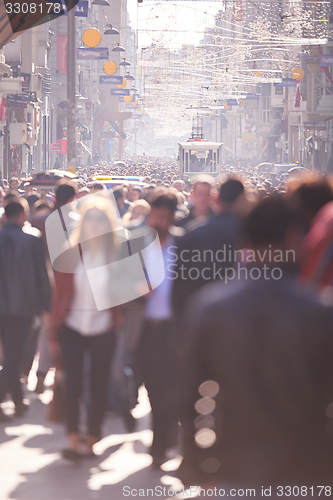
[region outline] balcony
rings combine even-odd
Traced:
[[[22,91],[22,87],[23,77],[13,78],[9,78],[5,77],[0,80],[0,93],[7,94],[12,94],[21,93]]]

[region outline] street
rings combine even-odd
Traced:
[[[51,424],[46,421],[47,403],[51,396],[51,390],[47,390],[43,396],[39,397],[32,392],[26,392],[31,404],[28,412],[24,418],[15,418],[9,425],[1,424],[0,431],[0,500],[72,500],[105,499],[120,500],[124,498],[123,489],[127,485],[130,489],[151,488],[162,485],[173,489],[181,487],[181,483],[173,475],[179,463],[179,457],[169,461],[163,465],[163,471],[150,468],[152,459],[147,451],[152,439],[152,432],[150,428],[150,406],[144,390],[140,392],[140,401],[133,414],[137,420],[137,429],[131,434],[127,434],[120,418],[113,415],[106,418],[104,437],[95,448],[98,454],[97,458],[82,460],[78,466],[61,459],[60,451],[67,446],[63,425]]]

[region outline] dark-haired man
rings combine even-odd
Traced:
[[[226,270],[234,267],[233,251],[240,243],[241,234],[240,227],[240,219],[237,208],[244,203],[245,197],[244,186],[240,180],[233,178],[229,178],[220,185],[218,201],[219,213],[209,219],[206,223],[188,232],[179,239],[176,254],[174,252],[175,272],[174,276],[173,301],[174,311],[177,317],[181,317],[189,298],[195,291],[213,281],[225,279]]]
[[[0,405],[9,393],[15,405],[15,412],[18,416],[23,414],[25,408],[20,380],[20,367],[27,336],[34,316],[44,314],[49,310],[50,296],[50,285],[45,262],[42,242],[39,231],[33,228],[24,226],[26,219],[27,204],[26,199],[11,197],[5,205],[5,216],[6,220],[0,232],[0,330],[4,353],[3,367],[0,373]],[[8,421],[7,417],[0,408],[0,421]]]
[[[184,391],[184,411],[182,423],[184,432],[184,460],[180,470],[180,476],[185,484],[208,484],[225,489],[225,496],[235,496],[232,489],[253,488],[256,498],[266,495],[276,498],[288,491],[288,486],[325,485],[329,493],[332,485],[333,451],[326,413],[327,405],[332,401],[333,317],[331,308],[325,307],[307,291],[301,289],[297,281],[294,262],[300,243],[302,233],[296,217],[283,198],[274,196],[263,200],[254,208],[245,221],[245,234],[249,250],[256,259],[248,263],[248,275],[243,271],[241,280],[227,286],[215,283],[201,290],[189,305],[189,322],[193,336],[186,364],[187,382]],[[311,487],[302,493],[311,496]],[[271,255],[280,255],[277,262]],[[318,489],[313,496],[319,497]]]
[[[160,268],[161,262],[159,245],[150,245],[146,259],[148,279],[153,279],[159,272],[166,273],[162,283],[151,291],[146,300],[141,340],[139,346],[139,354],[141,362],[143,381],[147,389],[152,409],[154,438],[150,452],[153,458],[153,465],[159,467],[166,459],[165,455],[168,448],[173,447],[177,436],[178,424],[176,380],[177,373],[173,337],[173,324],[171,298],[172,280],[170,249],[175,247],[175,237],[172,230],[177,203],[177,197],[172,193],[165,193],[156,197],[151,204],[151,210],[147,218],[147,224],[157,232],[162,250],[164,269]]]

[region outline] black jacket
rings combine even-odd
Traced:
[[[331,484],[333,465],[332,422],[325,414],[328,405],[333,399],[333,310],[319,303],[316,299],[299,287],[292,276],[286,276],[279,281],[262,279],[224,286],[219,283],[212,284],[201,290],[189,305],[188,314],[193,341],[186,363],[187,380],[184,389],[182,425],[185,442],[184,460],[180,472],[183,482],[190,484],[216,479],[229,484],[248,485],[306,484],[311,485]],[[200,395],[214,398],[216,409],[210,399],[200,401],[203,415],[198,420],[200,408],[198,388],[206,380],[215,381],[220,385],[218,394],[203,390]],[[197,433],[203,428],[209,429],[206,439]],[[204,441],[202,449],[195,444],[195,438]]]
[[[227,270],[234,267],[233,250],[240,244],[240,224],[237,218],[232,214],[227,212],[223,212],[212,217],[204,224],[188,232],[178,240],[177,259],[175,263],[174,275],[175,279],[173,289],[173,306],[176,316],[182,315],[189,297],[196,291],[203,286],[211,282],[218,280],[224,280]]]
[[[45,262],[45,258],[42,240],[38,235],[39,231],[33,228],[24,229],[14,224],[7,223],[0,231],[0,315],[21,316],[27,316],[31,317],[40,313],[44,310],[49,310],[50,302],[50,285]]]

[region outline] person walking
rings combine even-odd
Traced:
[[[27,338],[34,316],[41,316],[47,322],[50,303],[50,284],[46,267],[42,240],[40,232],[36,229],[25,225],[28,209],[28,204],[24,198],[10,197],[4,207],[6,220],[0,232],[0,331],[4,354],[3,367],[0,373],[0,405],[4,400],[6,395],[10,394],[14,403],[16,416],[21,416],[27,408],[23,400],[23,392],[20,380],[20,369]],[[9,417],[0,408],[0,422],[8,421]]]
[[[89,362],[89,378],[90,382],[87,429],[85,442],[86,454],[92,457],[94,444],[101,440],[103,419],[106,406],[108,379],[111,361],[116,341],[115,332],[118,317],[116,307],[98,311],[88,276],[89,270],[106,265],[113,260],[117,249],[116,224],[116,214],[111,200],[101,194],[90,197],[80,208],[81,221],[70,236],[71,248],[63,254],[55,269],[55,296],[52,304],[51,319],[50,346],[58,366],[64,371],[66,388],[65,409],[65,420],[69,447],[63,451],[63,457],[76,462],[81,458],[80,447],[80,405],[83,387],[87,372],[86,358]],[[100,293],[104,296],[108,296],[110,289],[109,277],[107,271],[98,284]]]
[[[74,183],[68,180],[63,180],[58,182],[55,188],[55,203],[53,208],[47,208],[39,212],[39,210],[31,215],[29,219],[32,225],[40,230],[45,247],[46,264],[52,286],[54,282],[53,270],[50,262],[50,258],[47,247],[46,229],[45,227],[46,221],[50,214],[57,210],[60,216],[60,213],[68,238],[78,219],[78,215],[73,204],[76,195]],[[43,393],[45,389],[45,379],[51,367],[55,366],[51,356],[48,339],[48,329],[49,325],[43,325],[40,331],[38,366],[36,374],[37,378],[35,392],[39,394]]]
[[[150,453],[153,458],[153,467],[159,467],[166,459],[166,452],[168,448],[172,448],[177,441],[178,425],[177,400],[178,396],[176,382],[178,375],[171,300],[172,283],[171,260],[172,251],[176,248],[176,240],[173,229],[174,216],[177,206],[177,197],[169,192],[158,195],[151,203],[151,210],[147,217],[147,225],[157,232],[162,249],[165,277],[161,284],[148,294],[144,308],[141,336],[138,347],[138,354],[141,362],[143,381],[147,390],[152,409],[153,423],[153,441]],[[151,245],[146,260],[148,277],[157,272],[156,265],[159,265],[159,249]]]
[[[308,486],[301,494],[318,497],[318,490],[311,493],[311,485],[332,486],[333,451],[326,410],[332,400],[333,322],[332,308],[322,305],[314,294],[298,285],[296,267],[302,232],[296,216],[282,197],[272,196],[261,201],[246,218],[244,230],[249,249],[256,260],[249,262],[248,275],[243,271],[241,280],[227,286],[216,282],[200,290],[189,306],[188,324],[192,332],[186,363],[186,382],[183,397],[183,413],[184,459],[178,474],[185,484],[208,484],[227,489],[228,497],[230,488],[252,487],[257,491],[256,498],[262,498],[261,488],[270,488],[273,499],[286,492],[288,496],[288,485]],[[272,259],[271,255],[279,255],[279,261]]]

